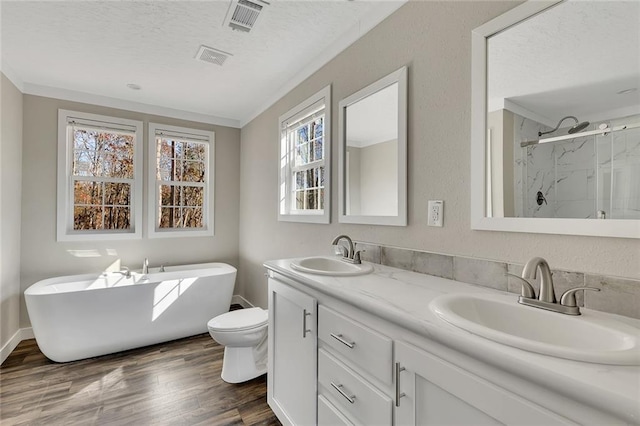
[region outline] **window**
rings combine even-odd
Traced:
[[[288,221],[318,223],[329,223],[330,219],[330,155],[330,86],[328,86],[279,118],[280,139],[279,209],[278,216],[279,221]]]
[[[213,192],[214,136],[213,132],[149,123],[149,210],[150,214],[149,237],[210,236],[214,235],[213,206]]]
[[[64,110],[58,111],[58,198],[57,237],[58,241],[68,241],[94,239],[121,239],[141,237],[142,203],[142,161],[141,156],[142,122]]]

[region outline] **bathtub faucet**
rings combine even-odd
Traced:
[[[127,267],[121,267],[123,268],[119,271],[114,271],[114,273],[118,273],[123,275],[126,278],[131,278],[131,272],[129,268]]]

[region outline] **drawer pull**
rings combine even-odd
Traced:
[[[396,404],[395,402],[396,407],[400,407],[400,399],[406,395],[403,391],[401,394],[400,387],[400,372],[404,371],[406,367],[401,367],[399,362],[395,362],[396,384]]]
[[[355,342],[349,342],[343,339],[343,335],[341,334],[335,335],[337,334],[331,333],[330,332],[330,336],[337,340],[348,347],[352,349],[355,345]]]
[[[346,399],[352,404],[356,403],[355,402],[356,396],[354,395],[349,396],[343,389],[343,384],[337,385],[335,383],[331,382],[331,386],[335,389]]]
[[[310,316],[311,314],[309,311],[308,313],[306,309],[303,309],[303,322],[302,326],[303,332],[303,339],[306,338],[306,334],[312,331],[310,330],[312,329],[307,329],[307,316]]]

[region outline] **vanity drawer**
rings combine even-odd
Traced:
[[[318,352],[318,393],[330,401],[355,424],[372,425],[390,425],[392,421],[392,400],[358,375],[325,350],[321,348]]]
[[[318,426],[353,426],[353,423],[349,421],[346,417],[323,396],[319,394],[318,399]]]
[[[318,309],[318,338],[345,358],[353,362],[369,374],[387,384],[392,384],[392,374],[393,360],[391,339],[349,318],[321,305]]]

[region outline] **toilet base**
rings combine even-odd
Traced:
[[[255,359],[253,347],[232,347],[226,346],[224,352],[223,366],[221,376],[225,382],[232,383],[239,383],[247,381],[262,375],[267,373],[266,356],[260,356],[264,359]]]

